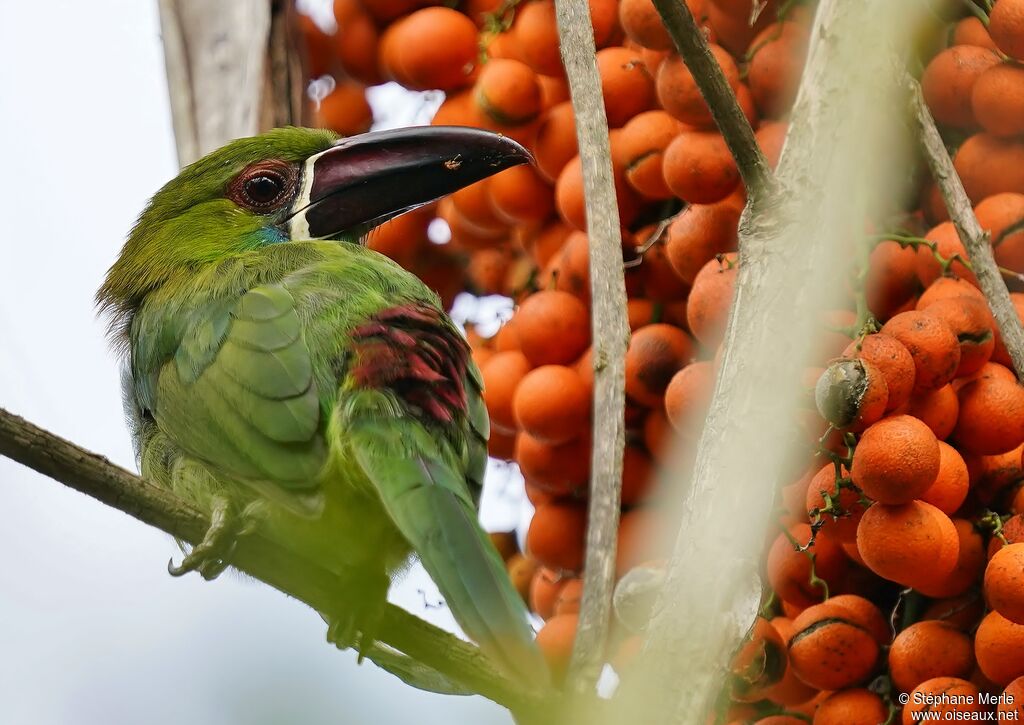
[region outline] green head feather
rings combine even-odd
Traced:
[[[156,193],[132,230],[118,260],[114,263],[97,295],[97,301],[103,312],[112,312],[116,319],[139,305],[147,294],[176,276],[191,274],[201,266],[287,239],[286,229],[281,224],[288,211],[288,204],[263,210],[247,208],[231,198],[231,185],[243,170],[260,162],[279,161],[282,169],[293,168],[296,173],[307,158],[328,148],[339,138],[330,131],[288,127],[276,129],[255,137],[238,139],[188,166]]]

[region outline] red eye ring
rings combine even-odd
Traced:
[[[247,167],[230,182],[226,190],[226,196],[241,207],[261,213],[278,210],[293,197],[296,191],[298,172],[294,166],[278,160],[270,160],[258,162]]]

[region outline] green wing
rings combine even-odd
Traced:
[[[402,408],[386,393],[371,390],[353,391],[345,404],[344,444],[374,485],[390,517],[415,550],[425,568],[440,589],[458,623],[500,667],[524,681],[539,686],[547,684],[547,668],[535,644],[523,602],[511,583],[502,561],[477,520],[475,504],[486,463],[487,418],[477,389],[469,387],[470,411],[464,446],[453,445],[451,436],[438,435],[412,416],[397,414]]]
[[[312,490],[327,457],[320,429],[320,409],[311,360],[291,294],[280,284],[256,287],[235,300],[214,302],[191,313],[181,330],[173,357],[140,383],[143,407],[149,409],[158,425],[183,449],[229,476],[245,482],[285,504],[307,508],[295,495]]]

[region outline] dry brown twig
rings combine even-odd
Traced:
[[[965,190],[923,97],[919,83],[909,76],[904,76],[904,83],[910,95],[912,117],[919,133],[920,142],[933,177],[938,186],[951,219],[968,253],[972,269],[983,292],[1011,358],[1019,382],[1024,380],[1024,330],[994,256],[988,233],[981,228]]]
[[[618,212],[613,182],[607,121],[595,57],[595,47],[588,5],[574,0],[555,0],[563,64],[569,81],[583,173],[589,242],[592,313],[592,343],[594,372],[593,443],[583,596],[568,682],[579,693],[591,692],[600,673],[611,612],[625,434],[625,354],[629,336],[626,312],[626,297]]]
[[[755,138],[754,133],[720,67],[711,52],[706,37],[697,24],[688,6],[677,0],[652,0],[680,55],[691,72],[702,95],[707,103],[715,122],[736,162],[745,187],[752,198],[770,194],[774,185],[772,172]]]

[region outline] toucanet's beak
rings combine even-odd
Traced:
[[[510,167],[533,161],[530,153],[518,143],[504,136],[479,129],[464,127],[423,126],[367,133],[343,139],[329,149],[311,157],[305,162],[300,189],[288,220],[291,240],[330,238],[346,232],[362,232],[394,216],[439,198]]]

